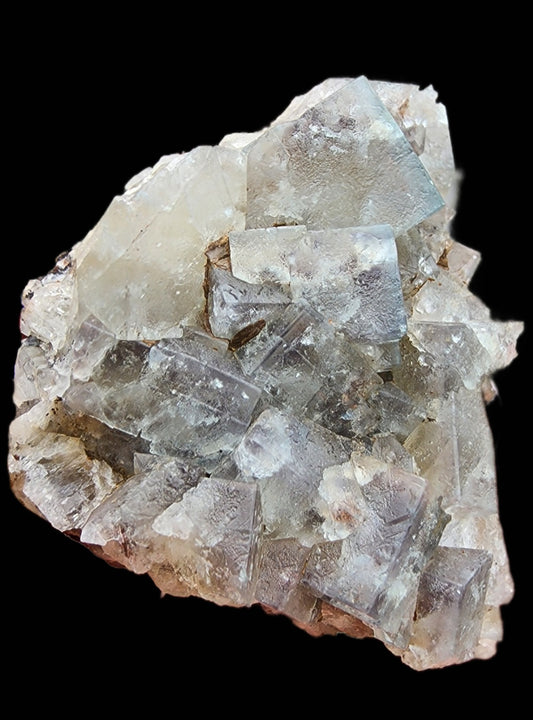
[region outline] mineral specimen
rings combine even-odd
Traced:
[[[423,669],[492,656],[502,635],[499,607],[511,599],[513,587],[498,515],[494,458],[484,401],[493,395],[492,374],[512,361],[522,323],[493,321],[486,306],[467,289],[480,255],[449,237],[458,185],[445,111],[432,88],[359,79],[330,79],[296,100],[267,130],[228,136],[217,146],[166,157],[131,180],[87,237],[59,259],[51,273],[28,284],[23,295],[22,340],[15,371],[16,417],[11,426],[9,464],[14,492],[27,507],[110,562],[150,576],[163,592],[237,606],[257,603],[286,616],[313,635],[338,633],[380,639],[413,668]]]

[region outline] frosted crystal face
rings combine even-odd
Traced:
[[[23,504],[112,563],[149,575],[163,592],[177,596],[195,595],[222,605],[247,606],[256,603],[288,617],[313,636],[336,633],[376,638],[418,670],[492,656],[503,633],[498,608],[512,598],[513,588],[498,510],[494,455],[484,403],[495,394],[491,376],[512,361],[522,323],[492,321],[489,309],[467,289],[481,256],[449,235],[458,190],[446,114],[433,89],[361,79],[329,79],[294,102],[264,131],[226,136],[220,144],[166,157],[131,180],[87,237],[62,256],[49,274],[29,282],[23,294],[22,341],[16,363],[14,395],[17,413],[11,426],[9,464],[13,490]]]
[[[304,300],[335,326],[343,329],[356,340],[378,344],[400,339],[405,333],[406,327],[398,268],[397,252],[392,227],[384,226],[307,231],[303,227],[271,228],[266,231],[251,230],[240,233],[230,233],[231,261],[234,275],[248,282],[267,283],[271,281],[290,284],[292,299],[297,303]],[[265,268],[265,259],[250,250],[254,243],[268,246],[269,258]]]
[[[441,196],[409,141],[365,77],[349,81],[310,106],[293,119],[276,123],[253,143],[248,154],[248,202],[246,224],[248,228],[269,227],[280,222],[287,225],[304,224],[312,229],[351,227],[356,216],[359,225],[390,224],[397,233],[405,232],[445,205]]]

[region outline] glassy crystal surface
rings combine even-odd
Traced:
[[[433,89],[359,78],[331,78],[295,100],[267,129],[224,137],[219,145],[167,156],[132,179],[88,235],[60,258],[49,274],[29,282],[22,296],[21,343],[15,367],[14,400],[17,410],[10,429],[9,466],[13,491],[23,504],[112,564],[149,576],[164,593],[180,597],[195,595],[221,605],[261,607],[285,615],[312,636],[344,633],[355,638],[375,637],[417,671],[492,656],[503,633],[499,608],[513,597],[513,584],[499,517],[493,443],[484,405],[494,396],[493,374],[513,361],[522,323],[498,321],[468,287],[481,255],[450,237],[458,183],[445,110]]]

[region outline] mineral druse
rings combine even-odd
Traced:
[[[419,670],[492,656],[502,635],[499,607],[511,599],[513,586],[498,516],[494,456],[484,404],[494,395],[493,373],[513,360],[521,323],[492,321],[488,308],[467,289],[480,255],[450,238],[457,183],[445,111],[432,88],[359,79],[329,79],[298,99],[265,131],[227,136],[217,145],[167,157],[133,178],[86,238],[58,260],[51,273],[28,284],[23,295],[22,340],[15,371],[16,418],[11,425],[9,462],[13,491],[26,506],[110,562],[150,576],[163,592],[237,606],[256,603],[289,617],[308,633],[377,637],[411,666]]]

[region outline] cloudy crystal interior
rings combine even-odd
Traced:
[[[221,605],[248,606],[257,603],[272,612],[284,614],[313,636],[336,633],[377,638],[411,667],[419,670],[493,656],[503,633],[499,607],[512,599],[513,585],[499,519],[493,443],[484,405],[494,396],[493,373],[512,362],[522,323],[494,321],[488,308],[467,289],[481,255],[450,237],[458,185],[445,109],[433,89],[359,78],[327,80],[296,99],[267,129],[227,136],[218,145],[167,156],[132,179],[85,238],[58,259],[51,273],[29,282],[22,297],[22,341],[16,362],[14,400],[18,411],[11,426],[9,465],[13,490],[24,505],[113,564],[149,575],[164,593],[183,597],[195,595]]]

